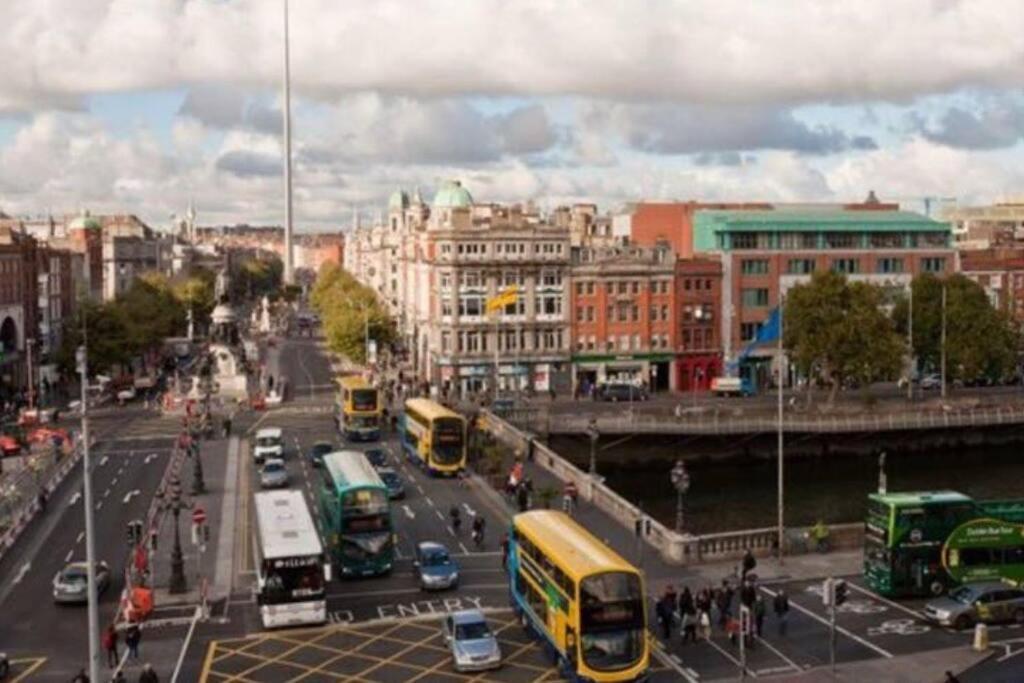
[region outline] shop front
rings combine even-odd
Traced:
[[[579,355],[573,357],[573,386],[578,394],[587,396],[593,387],[598,387],[605,384],[617,384],[622,383],[645,387],[654,391],[666,390],[670,388],[672,355],[664,354],[633,354],[631,355]]]
[[[677,386],[679,391],[706,391],[710,389],[712,380],[722,374],[722,364],[720,356],[716,354],[685,354],[678,357],[677,362],[678,381]]]

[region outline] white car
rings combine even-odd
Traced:
[[[270,458],[284,459],[284,448],[283,433],[280,428],[265,428],[257,431],[253,451],[253,457],[256,463],[260,464]]]
[[[484,671],[501,667],[502,657],[500,647],[483,614],[478,610],[465,610],[450,614],[443,620],[442,633],[446,645],[450,648],[454,667],[457,672]]]
[[[117,392],[116,397],[119,402],[125,402],[130,401],[135,399],[137,395],[136,389],[132,387],[128,387]]]

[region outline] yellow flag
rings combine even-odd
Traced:
[[[497,295],[491,298],[487,301],[486,308],[488,313],[498,311],[507,306],[515,303],[518,298],[518,291],[516,287],[508,287]]]

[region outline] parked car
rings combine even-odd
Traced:
[[[949,595],[929,602],[925,605],[924,612],[926,619],[943,626],[951,626],[958,629],[970,628],[977,623],[990,623],[1013,622],[1024,626],[1024,589],[998,581],[989,581],[964,584],[952,590]]]
[[[336,448],[332,443],[324,441],[320,441],[313,444],[307,454],[307,459],[312,467],[321,467],[323,464],[323,457],[327,454],[333,452]]]
[[[924,390],[933,390],[941,388],[942,382],[941,375],[934,373],[923,376],[920,381],[920,388]]]
[[[602,385],[599,391],[599,398],[604,401],[617,402],[640,401],[646,400],[647,396],[643,389],[635,385],[626,383],[610,383]]]
[[[260,472],[260,484],[262,488],[282,488],[287,486],[289,481],[289,476],[284,461],[277,458],[271,458],[266,460]]]
[[[280,428],[265,428],[257,431],[253,453],[254,460],[258,464],[262,464],[266,458],[284,458],[284,450],[283,433]]]
[[[445,546],[439,543],[427,541],[417,544],[413,566],[415,575],[422,590],[438,590],[451,589],[457,587],[459,576],[459,567]]]
[[[67,564],[53,577],[53,598],[55,603],[62,604],[80,604],[88,602],[87,579],[87,562],[72,562]],[[111,580],[111,575],[108,565],[104,562],[97,562],[95,570],[95,576],[97,595],[102,595],[109,587]]]
[[[364,454],[372,466],[376,469],[384,468],[388,466],[388,454],[386,450],[382,448],[372,448],[366,450]]]
[[[488,670],[500,667],[502,662],[502,655],[496,636],[490,628],[483,614],[478,610],[463,610],[448,615],[442,622],[442,634],[445,642],[451,651],[454,669],[458,672],[471,672]]]
[[[378,469],[378,474],[388,490],[388,495],[390,499],[403,499],[406,495],[404,481],[399,473],[392,468],[387,467]]]

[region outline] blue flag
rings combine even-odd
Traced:
[[[772,311],[769,316],[760,327],[754,340],[753,344],[762,344],[777,341],[780,335],[781,323],[781,316],[780,307],[776,306]]]

